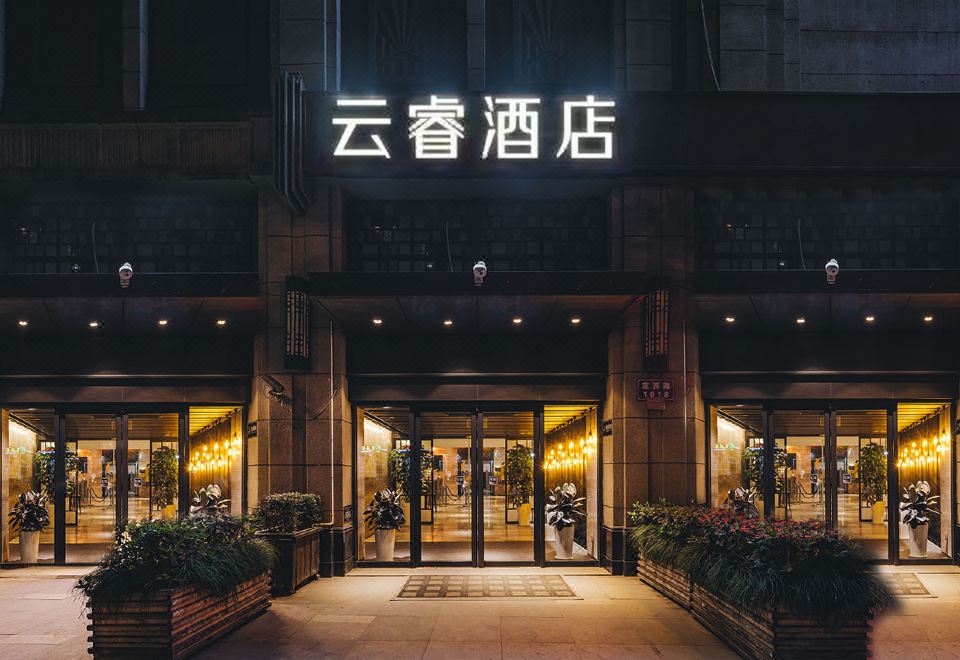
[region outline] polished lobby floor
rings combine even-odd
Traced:
[[[427,562],[471,562],[472,517],[469,496],[464,494],[462,501],[454,501],[439,507],[433,512],[433,522],[421,526],[422,541],[421,558]],[[500,496],[484,495],[484,560],[492,562],[526,561],[532,562],[534,558],[533,544],[534,538],[532,525],[521,526],[516,522],[507,522],[504,497]],[[395,553],[395,561],[409,561],[409,525],[398,531]],[[376,556],[374,535],[370,533],[364,540],[365,558],[372,560]],[[555,556],[552,528],[546,527],[547,560],[554,560]],[[588,552],[576,544],[574,550],[574,560],[591,560]]]

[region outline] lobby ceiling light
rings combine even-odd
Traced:
[[[215,322],[218,327],[222,327],[226,326],[227,322],[226,319],[219,319]]]
[[[17,323],[19,327],[27,327],[30,323],[26,320],[20,319]]]
[[[158,325],[162,327],[168,325],[168,320],[166,319],[159,319],[157,322]]]
[[[582,319],[579,317],[572,317],[570,321],[572,325],[578,325],[580,324]]]
[[[515,317],[511,320],[514,325],[518,325],[522,324],[524,318],[520,317]]]
[[[91,328],[97,329],[95,328],[100,328],[102,324],[99,320],[91,320],[87,325]]]
[[[446,319],[443,321],[443,325],[447,327],[453,326],[453,320],[451,319]]]
[[[380,326],[384,323],[383,322],[382,318],[376,317],[375,317],[371,319],[372,324],[375,326]]]
[[[734,316],[726,316],[724,320],[727,324],[731,324],[735,323],[736,320]]]
[[[875,316],[871,315],[867,315],[865,318],[865,322],[869,323],[873,323],[875,320]]]
[[[925,315],[922,320],[926,323],[931,323],[935,320],[934,319],[933,315]]]
[[[807,322],[806,321],[805,317],[799,317],[796,319],[796,323],[799,325],[803,325]]]

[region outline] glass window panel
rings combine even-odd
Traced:
[[[598,443],[597,406],[572,405],[568,406],[546,406],[544,410],[544,471],[546,502],[548,507],[551,491],[566,484],[572,484],[576,490],[576,497],[586,498],[580,507],[585,515],[576,518],[572,534],[572,553],[569,545],[569,531],[558,530],[545,521],[545,554],[547,561],[562,560],[588,560],[597,557],[597,525],[596,514],[598,498],[597,487]]]
[[[222,498],[228,500],[228,511],[233,515],[241,515],[243,511],[242,491],[243,467],[243,444],[245,435],[243,427],[243,409],[235,406],[205,406],[189,408],[189,444],[190,448],[188,470],[191,494],[214,484],[220,487]]]
[[[0,418],[0,435],[2,439],[2,466],[1,470],[3,499],[6,513],[11,510],[21,494],[31,490],[48,494],[47,507],[51,524],[41,533],[38,559],[41,563],[54,561],[54,532],[55,504],[52,492],[53,452],[55,441],[54,414],[51,410],[21,409],[2,410]],[[2,560],[16,562],[20,560],[19,534],[13,531],[5,514],[3,528]]]
[[[128,446],[127,469],[129,477],[128,508],[128,519],[133,520],[160,519],[173,519],[177,518],[179,454],[178,450],[179,416],[176,412],[156,414],[131,414],[128,418]]]
[[[916,487],[924,485],[929,488],[929,498],[936,498],[933,507],[938,513],[930,513],[927,524],[913,525],[904,523],[906,511],[901,511],[901,519],[898,523],[899,555],[901,559],[944,559],[952,556],[952,528],[951,457],[950,406],[939,403],[900,403],[898,407],[898,445],[897,468],[899,478],[901,509],[904,503],[916,501]]]
[[[757,515],[762,512],[763,492],[762,470],[763,466],[763,409],[756,405],[732,405],[728,406],[710,406],[711,441],[711,505],[716,508],[726,506],[733,501]],[[737,489],[744,489],[738,495]]]
[[[382,405],[381,407],[357,408],[357,455],[356,459],[358,503],[355,516],[360,540],[358,551],[358,560],[379,561],[410,561],[410,503],[406,500],[403,505],[407,522],[397,531],[393,558],[381,558],[377,556],[375,530],[367,527],[363,519],[363,511],[373,501],[375,493],[382,490],[405,490],[405,475],[398,475],[397,470],[401,464],[406,465],[410,449],[409,408]]]
[[[889,554],[887,517],[888,487],[887,460],[887,415],[885,410],[851,410],[836,412],[836,459],[837,523],[840,533],[858,542],[869,557],[875,559],[887,559]]]

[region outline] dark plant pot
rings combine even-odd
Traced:
[[[850,660],[870,658],[869,635],[871,629],[866,616],[861,619],[841,622],[837,625],[827,625],[809,617],[778,610],[767,612],[750,611],[725,601],[723,597],[692,583],[689,577],[684,573],[641,557],[638,561],[638,574],[643,581],[692,613],[697,620],[744,658],[757,659],[803,659]]]
[[[260,536],[274,547],[277,553],[276,561],[271,573],[272,578],[271,593],[275,596],[290,595],[308,582],[317,578],[320,569],[321,535],[323,528],[315,527],[289,534],[275,534],[261,533]]]
[[[95,658],[129,658],[133,657],[167,659],[186,658],[266,611],[269,607],[270,578],[267,573],[239,584],[232,592],[225,595],[212,595],[193,587],[165,590],[143,598],[114,603],[89,602],[88,618],[93,622],[86,628],[93,633],[88,639],[91,643],[89,651]]]

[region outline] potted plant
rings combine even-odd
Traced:
[[[636,504],[628,517],[634,525],[628,538],[637,554],[639,578],[692,613],[696,619],[745,658],[870,658],[869,620],[890,602],[891,594],[856,546],[821,522],[776,520],[745,516],[730,508],[711,510],[695,506],[660,504]]]
[[[46,496],[33,491],[28,491],[20,494],[16,503],[9,514],[9,521],[12,531],[19,533],[20,562],[26,564],[37,564],[41,532],[50,524],[49,514],[46,508]]]
[[[322,531],[321,523],[323,519],[322,501],[319,495],[306,493],[290,492],[269,495],[263,498],[251,516],[251,520],[259,536],[269,542],[275,549],[277,557],[271,576],[273,595],[290,595],[307,582],[316,578],[320,570],[320,535]]]
[[[869,443],[861,449],[857,469],[861,489],[871,510],[872,523],[883,524],[885,512],[884,496],[886,492],[887,482],[887,457],[883,446],[877,443]]]
[[[165,517],[175,517],[175,511],[173,507],[177,500],[178,490],[178,460],[176,451],[173,447],[160,446],[151,453],[151,459],[149,468],[150,494],[153,506]]]
[[[533,460],[528,449],[518,443],[506,451],[504,470],[512,503],[518,510],[518,524],[522,527],[530,526],[531,512],[530,496],[532,496],[533,484]]]
[[[375,531],[376,545],[376,560],[381,561],[393,561],[395,548],[396,532],[406,521],[403,509],[399,502],[399,496],[395,492],[385,489],[375,493],[373,499],[364,512],[365,523]]]
[[[550,493],[546,510],[548,524],[555,529],[555,555],[557,559],[573,559],[574,527],[578,518],[586,517],[583,508],[584,497],[577,498],[577,490],[575,485],[571,483],[565,483],[554,488]]]
[[[733,511],[740,515],[749,518],[755,518],[759,517],[759,510],[755,503],[757,493],[757,489],[753,488],[745,488],[741,486],[729,491],[724,507]]]
[[[928,481],[919,481],[904,488],[903,501],[900,506],[902,522],[909,527],[908,534],[908,545],[911,558],[925,558],[927,554],[928,524],[931,515],[940,515],[934,507],[940,497],[930,495],[931,490]]]
[[[408,446],[392,450],[389,457],[389,465],[390,473],[395,485],[394,491],[403,510],[405,519],[410,519],[410,508],[413,495],[409,480],[411,455],[412,451]],[[423,495],[426,491],[428,486],[427,482],[432,466],[430,453],[423,452],[420,457],[421,489],[421,508],[423,503]]]
[[[215,506],[198,509],[197,514],[181,520],[154,520],[128,523],[110,552],[91,573],[79,579],[74,588],[86,598],[90,612],[91,652],[95,658],[119,657],[181,658],[188,656],[269,609],[270,580],[268,572],[274,560],[274,550],[268,542],[255,536],[254,530],[241,519],[224,514]]]

